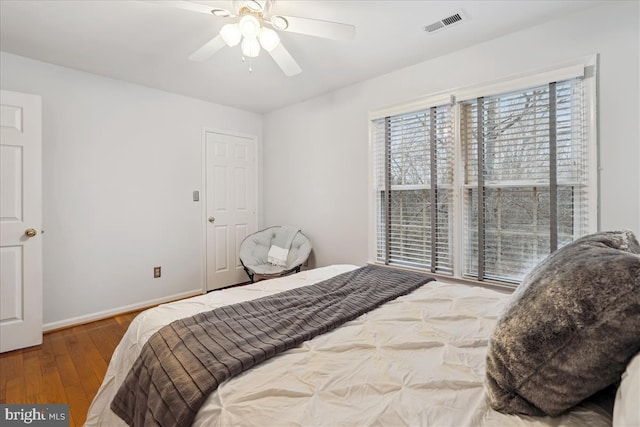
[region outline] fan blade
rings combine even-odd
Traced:
[[[216,53],[223,47],[226,45],[220,34],[204,45],[190,56],[189,55],[189,59],[193,61],[204,61],[208,59]]]
[[[355,37],[356,29],[353,25],[313,19],[288,16],[282,16],[288,23],[288,27],[281,31],[286,31],[319,37],[337,40],[350,40]]]
[[[274,60],[282,70],[286,76],[293,76],[301,73],[301,69],[295,60],[290,54],[284,47],[280,42],[276,47],[269,52]]]
[[[214,7],[207,6],[202,4],[194,3],[190,1],[170,0],[154,0],[149,3],[175,8],[202,13],[211,15],[212,11]]]

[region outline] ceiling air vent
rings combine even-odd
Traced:
[[[442,29],[462,22],[467,19],[462,12],[463,11],[459,11],[454,14],[433,23],[429,25],[425,26],[425,31],[429,33],[433,33],[434,32]]]

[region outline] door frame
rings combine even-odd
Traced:
[[[201,279],[201,286],[203,294],[208,293],[207,284],[207,228],[208,224],[207,207],[208,206],[207,195],[207,133],[213,133],[249,139],[253,142],[253,152],[256,163],[256,171],[254,180],[255,190],[255,207],[257,228],[261,229],[262,225],[261,206],[259,202],[262,196],[262,188],[258,185],[261,181],[262,171],[261,151],[258,145],[258,137],[252,134],[216,128],[203,127],[202,134],[202,152],[201,150],[202,162],[200,199],[201,207],[201,232],[202,236]]]

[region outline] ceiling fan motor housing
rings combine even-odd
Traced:
[[[269,13],[273,2],[269,0],[233,0],[233,5],[238,15],[240,15],[243,8],[245,8],[249,11],[253,13],[260,13],[264,15]]]

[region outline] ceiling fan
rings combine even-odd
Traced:
[[[355,38],[355,27],[352,25],[309,18],[279,15],[271,13],[276,0],[229,0],[230,9],[214,7],[188,1],[173,1],[161,0],[154,3],[181,9],[212,15],[230,21],[221,30],[219,35],[208,42],[192,54],[189,59],[195,61],[204,61],[211,57],[226,45],[232,47],[240,44],[243,57],[252,58],[259,55],[261,48],[267,51],[287,77],[299,74],[302,70],[295,60],[281,43],[277,31],[290,32],[337,40],[349,40]]]

